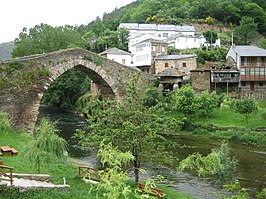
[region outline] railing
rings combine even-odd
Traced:
[[[100,182],[101,178],[101,171],[100,171],[96,169],[91,168],[87,166],[79,166],[78,169],[78,175],[82,178],[90,179],[96,181]]]
[[[1,180],[4,181],[10,181],[11,185],[13,185],[13,177],[12,173],[13,167],[6,166],[2,165],[0,165],[0,182]],[[8,170],[8,172],[4,172],[3,170]],[[1,177],[4,176],[4,178]]]
[[[238,77],[213,77],[212,80],[212,82],[218,82],[216,83],[221,82],[239,82],[240,78]]]

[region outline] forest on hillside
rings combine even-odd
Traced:
[[[128,5],[114,11],[109,14],[105,13],[102,18],[99,17],[87,25],[82,25],[77,28],[81,35],[93,42],[88,45],[88,49],[98,52],[102,51],[106,45],[111,48],[115,46],[112,42],[108,42],[114,35],[120,22],[126,22],[148,23],[169,24],[207,24],[221,27],[227,27],[233,30],[236,29],[236,42],[240,44],[246,44],[252,42],[252,38],[249,41],[243,42],[243,38],[237,38],[238,33],[243,33],[243,29],[244,29],[245,34],[250,34],[250,37],[256,38],[258,34],[266,36],[266,0],[138,0]],[[241,26],[241,20],[243,28],[239,30],[235,27]],[[251,31],[253,33],[246,33],[247,31]]]

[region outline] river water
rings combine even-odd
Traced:
[[[205,198],[205,194],[207,194],[207,198],[214,198],[213,193],[222,194],[226,193],[222,187],[216,184],[214,179],[209,178],[205,181],[193,173],[179,172],[176,171],[177,164],[167,166],[153,166],[146,164],[144,166],[146,173],[140,175],[140,179],[146,179],[150,177],[157,181],[157,175],[161,175],[165,177],[165,180],[160,183],[173,188],[182,193],[190,194],[196,198]],[[241,185],[243,187],[247,188],[253,198],[255,193],[266,187],[266,147],[259,147],[230,142],[228,143],[231,150],[231,154],[238,160],[237,178]],[[83,150],[78,144],[78,141],[72,137],[76,129],[84,127],[87,123],[83,118],[74,113],[66,112],[59,109],[60,108],[45,106],[40,106],[40,112],[39,119],[47,116],[54,121],[57,121],[58,130],[60,130],[59,135],[65,139],[69,145],[69,154],[75,161],[89,166],[96,167],[98,163],[93,152]],[[178,149],[178,157],[181,161],[190,154],[194,152],[198,152],[205,155],[211,152],[211,149],[219,148],[221,144],[221,141],[203,137],[189,136],[185,136],[172,137],[177,143],[190,146],[196,146],[192,148],[188,148]],[[204,191],[204,187],[206,187],[206,192]]]

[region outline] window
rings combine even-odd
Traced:
[[[122,64],[125,65],[125,59],[122,59]]]
[[[259,86],[263,86],[263,82],[259,82]]]
[[[255,69],[254,68],[250,68],[250,75],[254,75],[255,71]]]
[[[162,52],[165,52],[165,47],[162,47]]]
[[[161,34],[158,34],[158,37],[161,37]]]
[[[133,60],[132,62],[131,60],[131,64],[134,64]]]
[[[186,64],[186,62],[183,62],[182,66],[184,67],[188,66]]]
[[[169,65],[166,61],[165,66],[165,68],[169,67]]]
[[[241,82],[241,86],[246,86],[246,82]]]
[[[163,33],[163,37],[168,37],[168,33]]]
[[[153,50],[155,53],[156,49],[156,46],[153,46]]]
[[[259,68],[255,68],[255,75],[260,75],[260,69]]]
[[[265,75],[264,68],[260,68],[260,75]]]

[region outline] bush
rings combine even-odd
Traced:
[[[262,115],[262,119],[265,120],[266,120],[266,112],[264,112],[260,115]]]

